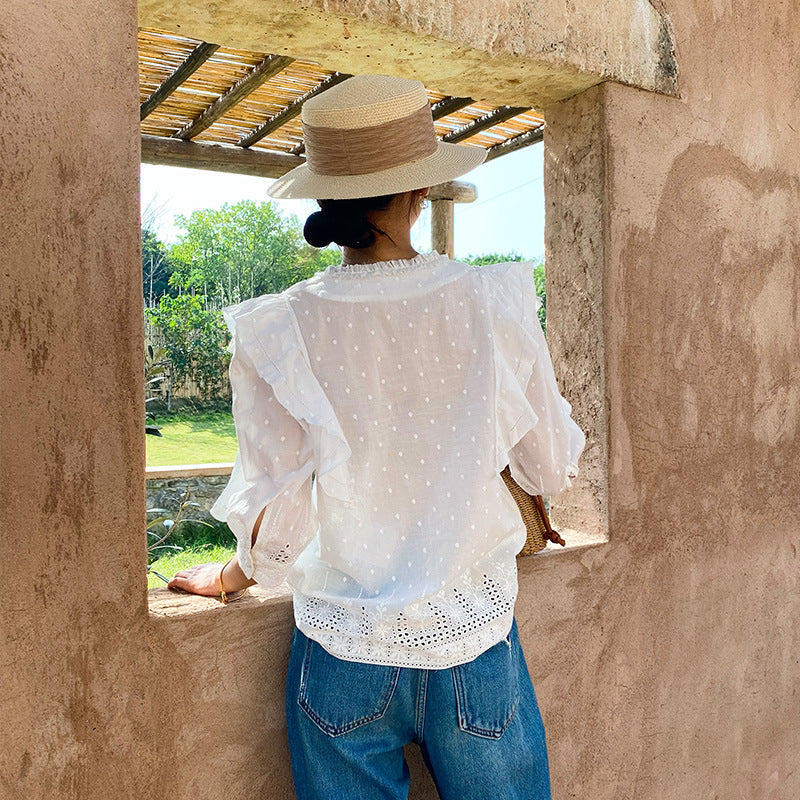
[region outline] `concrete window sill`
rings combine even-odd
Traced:
[[[225,606],[216,599],[170,590],[165,587],[148,590],[148,600],[150,616],[160,618],[184,617],[194,615],[205,615],[217,613],[241,613],[252,612],[258,608],[291,606],[292,599],[287,586],[285,593],[268,592],[257,586],[252,586],[244,597]]]
[[[149,616],[162,619],[221,613],[246,613],[262,608],[287,606],[291,609],[292,599],[289,587],[285,584],[278,592],[265,590],[256,585],[250,588],[244,597],[225,606],[214,598],[198,596],[163,588],[155,588],[148,591]],[[560,530],[567,543],[564,547],[549,544],[546,549],[531,556],[522,557],[521,562],[527,562],[534,558],[548,558],[607,543],[609,539],[598,534],[588,534],[566,529]]]
[[[555,526],[566,542],[566,546],[562,546],[555,544],[548,544],[546,548],[538,553],[534,554],[535,557],[545,556],[549,557],[579,549],[595,546],[608,543],[608,537],[602,534],[596,533],[587,533],[569,529],[564,527]]]
[[[204,464],[195,464],[160,466],[154,466],[146,467],[145,472],[146,479],[162,479],[230,475],[234,465],[233,463],[206,463]]]

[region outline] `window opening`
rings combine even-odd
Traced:
[[[250,154],[301,156],[303,149],[298,117],[303,100],[349,77],[304,61],[237,52],[238,99],[234,102],[225,90],[231,79],[218,76],[220,93],[200,114],[189,102],[193,80],[209,80],[202,70],[232,63],[227,49],[148,28],[139,33],[143,144],[143,166],[142,262],[147,392],[148,495],[151,586],[164,585],[154,573],[169,577],[168,560],[173,573],[194,561],[225,560],[233,553],[234,537],[206,512],[226,483],[237,451],[227,376],[227,334],[219,308],[261,294],[278,291],[341,259],[338,247],[317,250],[303,244],[302,223],[317,206],[314,201],[265,201],[264,177],[229,175],[228,170],[245,171],[237,160],[246,148]],[[432,202],[450,206],[450,240],[441,240],[457,260],[483,265],[503,261],[530,261],[543,302],[539,320],[545,325],[543,119],[534,110],[487,104],[428,90],[439,138],[453,142],[465,142],[490,149],[486,163],[464,177],[478,186],[477,198],[443,195]],[[296,80],[301,74],[310,88],[293,99],[279,112],[255,127],[249,105]],[[433,209],[427,209],[413,230],[412,241],[418,252],[431,249],[431,235],[438,236]],[[184,139],[198,165],[207,165],[209,142],[217,142],[214,171],[178,168],[195,164],[175,155],[175,136]],[[153,66],[155,53],[163,55],[163,63]],[[166,41],[174,51],[164,57]]]

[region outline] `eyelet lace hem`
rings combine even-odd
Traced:
[[[363,263],[331,265],[324,271],[328,274],[343,277],[363,278],[376,274],[398,274],[414,270],[428,263],[445,257],[436,250],[420,253],[415,257],[408,259],[401,259]]]

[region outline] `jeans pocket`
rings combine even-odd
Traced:
[[[508,636],[472,661],[452,668],[457,707],[458,724],[460,729],[481,737],[499,739],[512,721],[520,700],[519,671],[519,657],[514,636],[516,630],[512,629]]]
[[[307,639],[301,670],[298,703],[310,719],[325,733],[331,736],[338,736],[383,716],[393,696],[399,677],[400,667],[367,664],[340,659],[330,654],[317,642]]]

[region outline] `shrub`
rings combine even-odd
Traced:
[[[146,310],[147,318],[161,329],[165,338],[165,348],[169,361],[170,387],[182,385],[188,378],[194,380],[203,399],[217,399],[227,384],[227,365],[229,357],[226,348],[227,330],[220,311],[206,308],[203,295],[182,295],[178,297],[163,296],[155,308]]]

